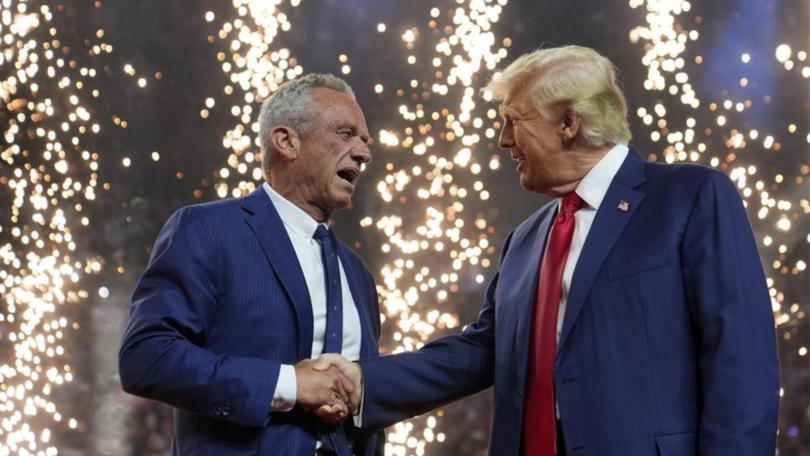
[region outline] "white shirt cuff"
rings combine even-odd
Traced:
[[[294,366],[290,365],[282,364],[280,369],[276,386],[271,405],[271,412],[286,412],[292,410],[296,403],[297,385],[297,380]]]

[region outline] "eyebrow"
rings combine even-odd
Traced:
[[[370,144],[371,139],[369,135],[361,134],[356,126],[348,124],[339,124],[335,129],[339,131],[347,129],[350,131],[353,136],[360,136],[361,140],[366,144]]]

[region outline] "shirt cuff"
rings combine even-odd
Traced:
[[[364,381],[361,380],[361,399],[357,414],[352,417],[354,422],[355,427],[362,428],[362,420],[364,401],[365,388],[364,387]],[[359,367],[362,369],[359,364],[355,364]]]
[[[291,365],[282,364],[280,369],[276,386],[271,405],[271,412],[287,412],[293,409],[296,402],[297,388],[295,368]]]

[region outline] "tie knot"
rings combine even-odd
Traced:
[[[582,208],[584,204],[584,200],[575,192],[571,192],[563,198],[561,211],[568,214],[572,214]]]
[[[321,241],[325,239],[331,238],[332,234],[330,230],[327,229],[324,225],[320,224],[317,227],[315,232],[313,236],[316,240]]]

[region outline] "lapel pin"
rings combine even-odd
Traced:
[[[627,201],[623,199],[621,199],[617,207],[618,210],[622,212],[626,212],[628,211],[630,207],[630,203]]]

